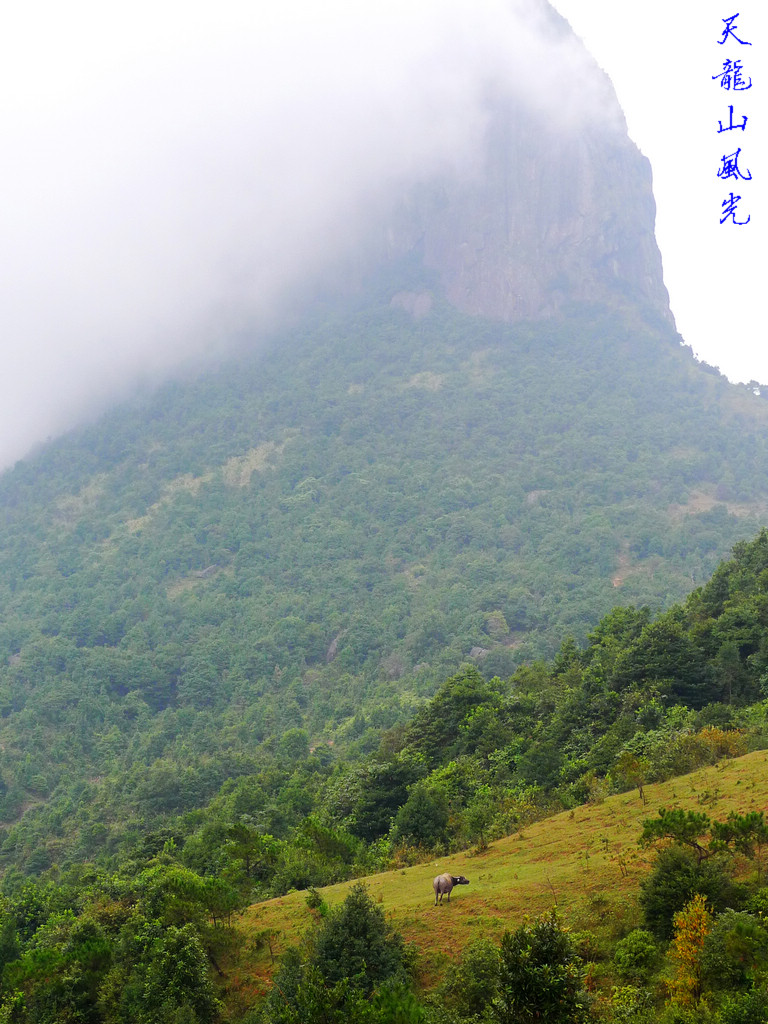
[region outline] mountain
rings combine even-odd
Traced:
[[[488,77],[478,118],[476,147],[469,155],[461,153],[437,172],[393,188],[385,214],[344,268],[345,281],[358,283],[378,274],[388,284],[400,273],[404,292],[392,298],[420,317],[429,306],[432,290],[462,312],[507,322],[544,318],[560,313],[572,302],[596,303],[631,314],[640,310],[673,325],[654,231],[655,208],[649,164],[628,137],[625,120],[610,82],[574,36],[567,23],[545,1],[532,6],[538,16],[534,53],[509,55],[521,65],[504,81]]]
[[[439,293],[461,311],[508,322],[554,315],[573,302],[590,302],[623,309],[647,309],[671,325],[672,319],[653,230],[655,212],[649,163],[629,140],[623,123],[607,117],[607,123],[566,126],[553,124],[511,97],[496,97],[489,102],[488,121],[480,163],[465,177],[448,176],[425,183],[406,197],[386,227],[388,259],[416,259],[425,284],[434,282]]]
[[[756,532],[768,516],[768,450],[765,400],[696,362],[672,327],[654,235],[649,166],[630,142],[603,75],[589,104],[559,117],[557,103],[534,104],[491,83],[473,158],[394,187],[343,275],[335,263],[311,302],[270,338],[250,336],[220,365],[171,381],[35,452],[0,478],[0,761],[4,863],[29,872],[123,850],[176,814],[195,812],[285,738],[353,755],[367,752],[469,658],[487,675],[509,676],[524,661],[554,654],[567,633],[581,639],[616,602],[665,607],[704,580],[735,542]],[[562,22],[544,7],[554,55],[572,40]],[[581,82],[581,61],[564,74]]]
[[[694,892],[710,897],[731,995],[706,981],[712,1021],[758,1019],[766,999],[727,948],[737,930],[765,960],[762,811],[768,665],[768,403],[696,359],[674,330],[654,239],[650,168],[630,141],[610,85],[544,0],[525,0],[536,27],[517,44],[513,76],[490,68],[479,103],[452,100],[471,115],[473,144],[382,182],[351,233],[344,217],[330,227],[323,272],[306,275],[271,333],[247,325],[219,361],[189,368],[37,450],[0,476],[0,1019],[22,1024],[256,1021],[334,1019],[463,1021],[500,1006],[501,957],[519,945],[518,969],[531,969],[524,945],[538,929],[570,965],[575,999],[584,976],[596,1016],[649,1020],[668,980],[653,935],[636,933],[637,825],[648,797],[674,809],[643,825],[644,837],[693,837],[692,849],[672,848],[644,882],[645,925],[664,939]],[[366,890],[353,886],[341,912],[329,910],[316,888],[378,873],[373,891],[426,955],[420,964],[425,991],[436,983],[447,949],[462,956],[431,1008],[408,988],[411,958]],[[543,887],[581,932],[567,936],[553,916],[505,935],[501,950],[470,935],[541,903]],[[458,871],[471,844],[470,888],[444,907],[432,907],[429,860]],[[309,914],[319,922],[313,949],[289,951]],[[271,996],[258,1005],[277,953],[282,955]],[[754,858],[738,885],[723,865]],[[287,233],[274,263],[308,239]],[[447,131],[440,109],[423,131]],[[463,979],[474,985],[461,1010]]]
[[[523,660],[555,651],[566,633],[583,636],[614,603],[665,605],[704,579],[736,539],[753,534],[764,515],[767,460],[762,400],[700,368],[669,328],[638,329],[614,312],[575,312],[566,320],[506,325],[439,307],[421,321],[388,306],[330,318],[298,331],[265,357],[247,358],[193,381],[175,383],[44,449],[2,478],[2,762],[5,820],[34,822],[50,802],[79,814],[148,820],[204,802],[227,778],[249,771],[259,744],[298,726],[341,748],[398,720],[462,661],[475,657],[485,673],[506,676]],[[25,843],[5,851],[14,860],[42,847],[34,827]]]

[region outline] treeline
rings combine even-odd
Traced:
[[[375,752],[338,764],[320,747],[286,784],[286,795],[300,785],[306,816],[286,832],[275,816],[269,821],[283,841],[295,842],[301,852],[276,854],[274,875],[260,879],[270,893],[277,877],[285,884],[294,870],[293,888],[334,882],[360,864],[411,862],[425,855],[484,844],[552,811],[674,776],[768,745],[768,717],[763,692],[768,669],[768,532],[737,546],[732,560],[720,566],[711,581],[681,604],[653,619],[647,609],[618,608],[604,618],[581,649],[568,639],[552,662],[522,667],[507,680],[486,680],[474,666],[452,676],[407,724],[385,731]],[[258,776],[233,782],[216,807],[247,806],[253,829],[273,814]],[[282,742],[302,743],[300,732]],[[297,813],[289,801],[287,815]]]
[[[639,896],[640,927],[616,930],[597,918],[591,928],[572,933],[559,922],[556,909],[505,934],[499,945],[481,938],[469,943],[435,995],[424,1002],[422,1020],[444,1024],[518,1024],[537,1019],[572,1024],[596,1021],[673,1024],[760,1024],[768,1018],[768,889],[763,885],[768,828],[763,812],[731,813],[725,821],[712,821],[702,812],[662,809],[657,818],[645,821],[640,846],[658,846],[655,862],[641,885]],[[742,864],[738,881],[734,876],[737,858]]]
[[[220,972],[216,958],[230,940],[226,925],[238,904],[235,892],[222,881],[199,876],[174,862],[172,845],[135,875],[107,875],[85,869],[58,884],[29,882],[0,902],[0,1021],[16,1024],[182,1024],[210,1024],[219,1018],[220,1005],[212,978]]]
[[[159,760],[145,777],[138,771],[108,777],[80,794],[90,796],[88,818],[69,803],[70,814],[27,813],[18,824],[4,828],[5,887],[21,884],[25,873],[62,871],[69,865],[91,860],[112,871],[129,862],[139,866],[172,839],[183,864],[205,876],[226,878],[248,900],[351,878],[394,862],[410,862],[427,853],[481,845],[547,813],[615,791],[674,776],[766,744],[768,729],[765,706],[768,532],[738,546],[706,586],[655,619],[646,609],[618,608],[603,619],[582,647],[567,639],[553,661],[521,667],[510,678],[486,680],[475,666],[465,666],[403,724],[378,731],[361,723],[358,740],[340,754],[322,742],[312,749],[307,731],[296,727],[265,741],[250,756],[221,754],[222,739],[204,719],[191,719],[177,741],[180,757]],[[158,742],[146,717],[136,716],[136,745]],[[117,820],[130,792],[135,815]],[[57,848],[63,855],[55,865],[46,860]]]
[[[115,724],[100,743],[102,777],[98,783],[73,781],[60,807],[42,802],[2,832],[7,886],[27,876],[91,860],[111,870],[155,855],[172,838],[185,865],[203,874],[228,878],[248,899],[339,881],[399,861],[410,862],[426,853],[481,845],[547,813],[612,792],[677,775],[766,744],[765,680],[768,675],[768,532],[751,541],[737,545],[733,557],[683,603],[654,618],[647,609],[617,608],[602,620],[582,647],[567,639],[554,659],[521,667],[507,679],[487,679],[472,665],[449,678],[406,722],[385,729],[367,724],[364,710],[352,725],[353,740],[341,753],[322,742],[311,748],[308,731],[295,726],[265,740],[249,754],[236,748],[249,723],[216,731],[217,719],[178,712],[155,718],[138,709],[131,723],[133,756],[169,741],[158,729],[172,729],[174,755],[157,759],[148,771],[137,766],[122,772],[120,758],[109,759],[110,744],[119,751],[123,740]]]
[[[188,966],[190,1002],[182,979],[162,1011],[170,1022],[216,1019],[211,984],[228,914],[255,899],[329,883],[489,840],[551,812],[766,744],[768,539],[740,543],[708,584],[662,615],[654,612],[707,576],[734,540],[754,531],[768,476],[762,402],[697,369],[674,336],[634,330],[597,310],[576,312],[566,324],[501,326],[442,311],[416,324],[391,309],[332,319],[296,336],[262,361],[246,357],[199,381],[173,384],[48,447],[0,478],[0,866],[3,872],[3,1012],[8,1020],[150,1021],[161,964],[172,954]],[[619,591],[636,602],[606,615]],[[43,908],[27,924],[25,899]]]

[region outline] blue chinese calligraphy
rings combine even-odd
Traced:
[[[752,88],[752,79],[745,69],[742,60],[728,57],[722,62],[722,71],[710,77],[714,81],[718,81],[722,89],[733,92],[746,91]],[[742,151],[740,146],[735,151],[720,157],[720,165],[716,175],[721,180],[735,179],[745,181],[751,181],[752,177],[751,171],[739,162]],[[750,214],[739,220],[737,208],[743,197],[730,192],[727,198],[721,202],[720,224],[730,223],[739,226],[746,225],[752,219]],[[739,17],[739,12],[728,17],[721,19],[725,27],[717,41],[718,45],[733,44],[740,46],[752,46],[751,42],[741,37],[737,32],[736,22]],[[718,120],[717,134],[735,130],[746,131],[748,117],[740,111],[734,120],[734,105],[729,103],[727,124],[722,118]]]
[[[722,156],[722,165],[716,176],[723,178],[728,178],[733,177],[745,180],[751,180],[752,176],[749,170],[745,175],[738,166],[738,159],[742,148],[738,148],[734,153]]]
[[[746,84],[742,72],[742,62],[738,60],[734,61],[727,59],[723,64],[723,70],[720,74],[711,76],[714,79],[720,79],[721,87],[727,90],[740,91],[744,91],[752,87],[751,76]]]
[[[722,19],[726,26],[722,33],[722,37],[717,43],[722,46],[731,35],[740,45],[752,45],[751,43],[741,39],[735,34],[734,24],[740,13],[736,13],[735,15]]]
[[[735,124],[733,118],[733,112],[734,110],[733,105],[729,105],[729,124],[725,127],[721,119],[718,123],[719,124],[718,133],[731,130],[738,129],[744,131],[748,120],[747,115],[743,115],[742,124]]]
[[[730,217],[733,223],[740,226],[749,222],[751,218],[751,214],[747,216],[746,220],[742,221],[736,220],[736,208],[738,203],[742,197],[730,193],[729,197],[721,204],[724,210],[724,214],[720,219],[720,224],[725,223]]]

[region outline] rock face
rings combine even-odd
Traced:
[[[613,87],[581,48],[592,79],[587,83],[576,74],[563,74],[563,91],[590,87],[592,108],[570,117],[564,94],[562,116],[557,115],[557,96],[545,103],[531,102],[531,93],[489,90],[483,146],[471,170],[455,171],[422,183],[408,193],[386,227],[387,259],[408,260],[421,266],[453,305],[465,312],[507,320],[543,317],[557,313],[567,302],[598,302],[614,307],[643,307],[672,322],[654,230],[655,211],[649,163],[629,139]],[[553,50],[567,32],[569,45],[581,47],[567,24],[541,0],[549,20]]]

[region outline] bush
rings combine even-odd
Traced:
[[[426,1018],[426,1011],[409,987],[401,983],[387,983],[376,992],[370,1004],[370,1024],[421,1024]],[[356,1020],[362,1020],[357,1016]]]
[[[386,922],[382,908],[374,903],[364,883],[357,883],[352,888],[341,906],[327,917],[316,939],[313,962],[329,985],[347,979],[366,995],[370,995],[374,988],[386,980],[407,980],[408,956],[401,936],[390,929]]]
[[[614,953],[613,962],[619,976],[625,980],[638,982],[647,981],[654,971],[660,959],[660,952],[654,938],[648,931],[641,929],[636,929],[617,943]]]
[[[587,930],[570,933],[574,951],[583,961],[595,963],[607,959],[607,955],[605,945],[593,931]]]
[[[759,919],[764,923],[768,921],[768,887],[762,887],[750,897],[744,908]]]
[[[524,1024],[541,1019],[549,1024],[577,1024],[587,1018],[583,980],[584,972],[583,963],[575,953],[570,935],[561,927],[554,911],[533,922],[524,924],[514,932],[506,932],[501,940],[498,994],[491,1006],[492,1016],[502,1024]]]
[[[768,1019],[768,992],[764,989],[755,989],[749,992],[728,997],[723,1003],[719,1015],[719,1024],[764,1024]]]
[[[675,1004],[666,1005],[662,1013],[655,1018],[659,1024],[720,1024],[719,1018],[715,1018],[709,1008],[702,1003],[695,1007],[685,1007]]]
[[[709,905],[716,914],[728,907],[740,907],[744,901],[744,889],[733,883],[720,859],[712,858],[698,863],[696,857],[692,852],[674,844],[658,853],[652,873],[641,883],[640,904],[643,910],[647,927],[656,937],[666,941],[672,937],[674,914],[680,911],[697,894],[705,896]]]
[[[764,972],[768,966],[768,930],[751,914],[727,910],[716,921],[705,941],[702,959],[704,974],[709,983],[721,988],[745,988],[755,977],[756,972]]]
[[[326,916],[327,912],[327,907],[320,892],[313,886],[309,886],[305,900],[307,907],[311,910],[317,910],[321,916]]]
[[[698,1006],[703,991],[703,972],[702,961],[704,942],[712,927],[713,917],[707,907],[705,898],[697,893],[682,910],[675,914],[674,921],[675,933],[667,953],[669,962],[674,969],[674,975],[667,980],[670,1003],[690,1008]]]
[[[353,987],[347,978],[329,986],[316,966],[309,965],[301,970],[294,988],[289,993],[280,988],[280,976],[276,981],[275,987],[264,1006],[261,1018],[263,1024],[342,1024],[352,1021],[370,1020],[367,1001],[361,992]]]
[[[649,993],[635,986],[630,985],[612,988],[611,1002],[612,1020],[618,1024],[644,1024],[651,1021],[653,1017],[652,1001]]]
[[[457,966],[451,970],[450,974],[442,986],[440,994],[451,1008],[455,1009],[461,1018],[481,1014],[496,995],[499,986],[500,956],[499,947],[489,939],[479,938],[471,942],[464,948]]]
[[[422,782],[418,782],[411,788],[407,801],[397,812],[392,831],[392,839],[394,843],[414,843],[428,848],[446,840],[449,817],[448,801],[442,792],[432,790]]]
[[[409,958],[401,936],[393,932],[386,923],[382,909],[373,902],[365,886],[359,883],[352,887],[342,906],[328,914],[304,957],[298,949],[290,949],[284,954],[271,991],[264,1004],[262,1018],[265,1024],[345,1024],[349,1021],[374,1021],[389,1024],[413,1024],[420,1019],[420,1008],[409,995],[408,976]]]

